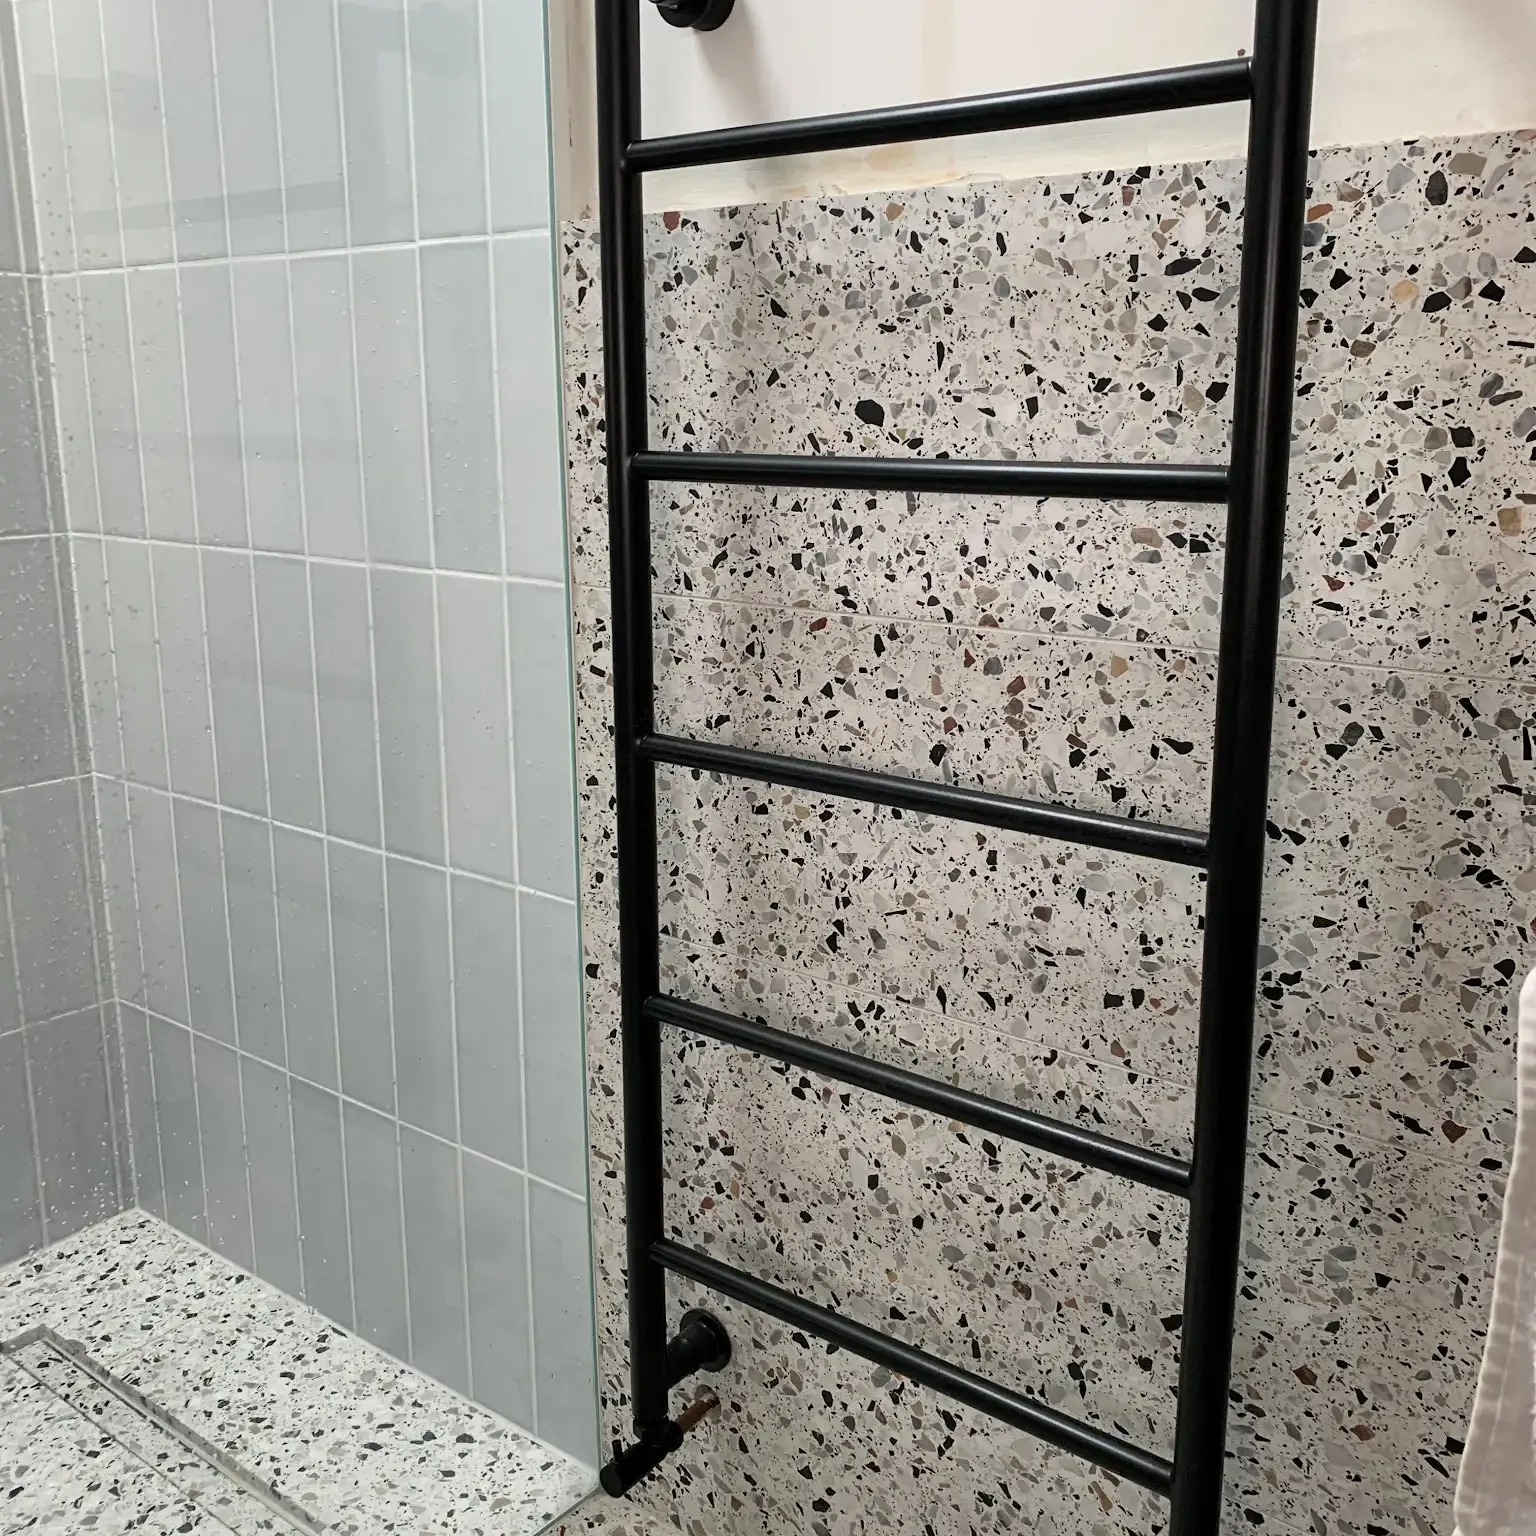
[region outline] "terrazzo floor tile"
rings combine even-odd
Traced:
[[[104,1536],[125,1536],[128,1532],[203,1533],[229,1529],[201,1510],[176,1485],[118,1443],[110,1431],[47,1392],[14,1366],[0,1361],[0,1533],[93,1531]]]
[[[11,1334],[42,1323],[83,1345],[100,1363],[212,1446],[341,1536],[442,1532],[482,1536],[537,1532],[593,1488],[593,1472],[328,1323],[320,1315],[140,1212],[128,1212],[0,1275],[0,1319]]]

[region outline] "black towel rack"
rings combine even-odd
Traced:
[[[670,1418],[669,1391],[696,1370],[720,1368],[730,1347],[718,1321],[696,1310],[668,1340],[665,1277],[669,1270],[876,1362],[1170,1499],[1170,1536],[1218,1536],[1242,1216],[1258,945],[1317,0],[1257,0],[1252,57],[960,100],[652,139],[642,138],[638,0],[597,0],[603,316],[609,506],[628,1281],[634,1445],[616,1445],[602,1485],[616,1496],[630,1489],[678,1446],[697,1413]],[[761,156],[841,149],[1248,99],[1250,114],[1230,466],[1049,463],[661,452],[649,449],[641,177],[645,172]],[[649,485],[657,481],[1221,502],[1228,507],[1209,823],[1206,833],[657,733],[654,702]],[[657,764],[736,775],[1204,868],[1207,881],[1192,1157],[1180,1160],[661,993],[656,793]],[[699,1033],[1187,1199],[1190,1207],[1174,1449],[1171,1461],[667,1238],[663,1212],[662,1029]]]

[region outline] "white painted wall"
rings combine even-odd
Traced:
[[[1042,84],[1236,55],[1251,41],[1250,0],[739,0],[732,19],[713,35],[679,31],[648,14],[643,19],[645,127],[656,134]],[[1536,125],[1536,0],[1322,0],[1313,140],[1318,146]],[[687,208],[833,192],[879,191],[983,177],[1038,174],[1227,155],[1243,149],[1246,113],[1239,105],[1085,125],[690,171],[649,178],[646,202],[653,208]],[[556,120],[568,126],[556,165],[563,217],[587,212],[595,200],[591,0],[551,0]]]

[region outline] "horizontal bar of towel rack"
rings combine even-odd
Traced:
[[[634,743],[637,755],[652,762],[737,776],[1016,832],[1195,867],[1204,867],[1208,857],[1208,839],[1198,831],[1014,798],[990,792],[712,742],[695,741],[663,734],[647,734]]]
[[[1171,1489],[1174,1468],[1166,1459],[1060,1412],[1027,1395],[1009,1390],[930,1354],[680,1244],[662,1238],[650,1247],[654,1263],[866,1358],[1166,1497]]]
[[[837,1080],[1024,1145],[1184,1198],[1188,1195],[1193,1170],[1187,1162],[1012,1106],[901,1068],[749,1021],[691,1001],[658,995],[648,1000],[643,1010],[653,1020],[731,1044]]]
[[[1252,93],[1250,60],[1237,58],[1146,72],[971,97],[630,141],[620,162],[626,172],[648,172],[774,156],[833,151],[1170,110],[1244,100]]]
[[[629,468],[643,482],[702,483],[877,491],[889,491],[1219,503],[1227,499],[1230,472],[1224,465],[1131,464],[844,456],[645,451],[633,454]]]

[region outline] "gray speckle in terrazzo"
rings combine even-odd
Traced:
[[[1227,1525],[1339,1536],[1445,1530],[1485,1317],[1512,1109],[1511,982],[1530,966],[1536,866],[1536,692],[1527,663],[1536,559],[1536,132],[1320,152],[1309,198],[1245,1242],[1230,1439]],[[1211,508],[665,487],[653,490],[658,719],[665,730],[1196,826],[1204,824],[1223,534]],[[652,441],[697,449],[1216,462],[1227,450],[1243,167],[1221,163],[732,209],[649,220]],[[658,776],[666,987],[1174,1152],[1187,1151],[1203,885],[1193,872],[683,771]],[[1162,1449],[1173,1419],[1183,1210],[815,1078],[681,1036],[666,1040],[668,1221],[672,1234]],[[724,1408],[636,1497],[640,1506],[694,1535],[1157,1532],[1167,1520],[1158,1500],[713,1296],[738,1352],[718,1384]],[[598,247],[590,225],[562,230],[593,1180],[606,1431],[627,1426]],[[674,1282],[676,1310],[704,1294]]]
[[[223,1454],[341,1536],[429,1532],[482,1536],[537,1532],[591,1491],[593,1472],[336,1327],[312,1310],[141,1212],[127,1212],[0,1272],[0,1339],[46,1324]],[[107,1434],[107,1406],[88,1400],[78,1414],[51,1399],[62,1428],[41,1440],[15,1415],[45,1410],[24,1393],[13,1407],[0,1406],[0,1487],[76,1512],[59,1530],[208,1530],[233,1528],[208,1515],[207,1482],[179,1476],[180,1498],[164,1503],[168,1483]],[[103,1476],[120,1525],[103,1522]],[[165,1524],[173,1508],[194,1522]]]

